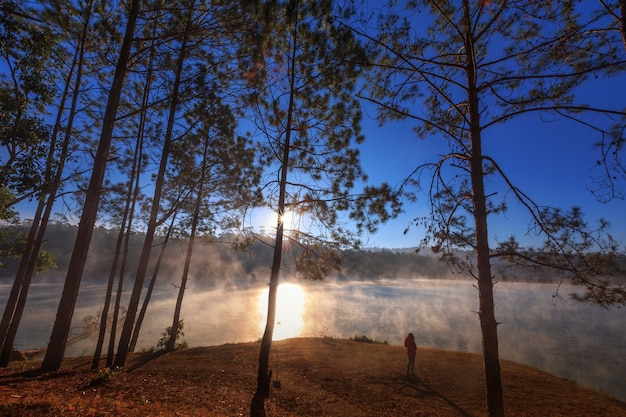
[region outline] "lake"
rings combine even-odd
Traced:
[[[394,345],[401,345],[406,334],[413,331],[420,346],[481,353],[481,338],[478,317],[478,295],[472,281],[438,280],[380,280],[372,281],[291,283],[280,285],[275,340],[300,336],[349,338],[362,335]],[[585,303],[565,303],[553,296],[558,288],[556,284],[507,283],[495,285],[496,316],[499,326],[500,358],[533,366],[585,386],[598,389],[626,401],[626,309],[605,309]],[[234,287],[203,289],[191,287],[187,290],[182,313],[185,337],[190,347],[254,341],[260,339],[265,323],[267,287],[242,289]],[[16,341],[16,349],[44,348],[48,341],[62,286],[49,284],[34,284],[31,290],[26,311]],[[165,328],[170,327],[177,289],[167,283],[156,290],[140,335],[138,348],[148,348],[156,345]],[[102,307],[102,286],[83,284],[74,317],[75,326],[79,326],[83,317],[98,314]],[[68,345],[66,356],[89,355],[93,353],[95,336]],[[4,306],[11,285],[0,284],[0,308]],[[562,286],[558,292],[566,296],[572,289]]]

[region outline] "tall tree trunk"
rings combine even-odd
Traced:
[[[153,63],[156,52],[155,44],[157,39],[157,33],[158,21],[155,20],[152,33],[152,39],[148,69],[146,77],[146,83],[142,100],[142,110],[139,125],[138,142],[141,146],[139,148],[139,161],[137,168],[141,167],[143,148],[143,139],[150,97],[153,74]],[[140,187],[139,180],[140,175],[138,171],[135,177],[135,183],[130,216],[132,221],[139,192]],[[143,318],[143,305],[135,327],[135,331],[130,343],[129,350],[134,351],[136,343],[135,334],[139,332]],[[109,358],[107,362],[107,366],[112,365],[114,346],[114,338],[109,345]],[[149,300],[152,291],[150,287],[146,296],[147,300],[144,300],[144,306]],[[118,303],[121,296],[121,288],[119,288],[117,297]],[[128,239],[126,239],[126,246],[125,255],[128,255]],[[128,234],[129,237],[131,229],[129,223]],[[115,336],[115,329],[112,329],[112,335]],[[114,318],[117,324],[117,313]]]
[[[129,253],[129,247],[136,205],[139,197],[140,183],[139,184],[141,174],[137,171],[134,177],[133,195],[132,195],[130,208],[128,210],[129,217],[127,222],[121,266],[119,270],[119,274],[118,287],[116,292],[115,305],[113,313],[106,365],[108,367],[112,366],[114,357],[116,336],[118,323],[126,269]],[[138,135],[138,153],[139,159],[136,166],[139,171],[143,158],[143,133]],[[145,113],[143,113],[139,131],[143,132]]]
[[[207,175],[207,163],[209,144],[209,138],[207,137],[204,144],[204,148],[200,178],[198,182],[198,189],[194,206],[191,229],[187,249],[182,277],[174,313],[170,336],[166,348],[169,352],[175,350],[178,331],[180,324],[180,315],[182,307],[182,303],[188,279],[196,233],[203,197],[203,190]]]
[[[164,257],[168,242],[172,232],[177,215],[175,212],[172,216],[172,220],[169,227],[163,242],[161,244],[161,249],[157,258],[147,290],[133,330],[133,332],[129,346],[129,351],[133,352],[135,350],[139,335],[140,330],[151,298],[158,275],[162,261]]]
[[[147,311],[156,282],[161,263],[162,263],[171,231],[171,227],[161,245],[161,249],[154,268],[150,281],[146,290],[146,294],[143,300],[141,308],[138,314],[129,345],[129,351],[134,352],[136,348],[141,327]],[[175,219],[175,215],[173,219]]]
[[[57,192],[61,184],[61,180],[71,141],[71,134],[80,88],[84,58],[85,41],[91,14],[91,2],[87,8],[87,14],[81,35],[80,44],[74,55],[70,69],[66,79],[52,134],[52,140],[46,162],[46,183],[41,192],[37,207],[27,239],[26,248],[20,263],[12,291],[6,305],[5,312],[0,323],[0,346],[2,350],[0,354],[0,366],[4,367],[8,365],[14,342],[25,306],[30,285],[44,240],[47,227],[51,215]],[[60,154],[56,155],[57,139],[64,112],[64,104],[69,94],[71,82],[75,67],[77,71],[65,135],[61,147]]]
[[[153,73],[153,61],[155,53],[156,32],[157,22],[153,27],[151,48],[145,85],[143,90],[142,103],[131,172],[129,176],[129,185],[120,233],[116,247],[116,255],[109,279],[106,298],[101,316],[100,331],[92,364],[92,369],[97,369],[98,367],[105,334],[112,288],[118,270],[117,263],[119,256],[123,257],[122,264],[119,274],[119,282],[115,300],[107,358],[107,366],[112,366],[121,296],[123,286],[124,274],[128,252],[128,246],[131,234],[135,208],[140,189],[139,182],[143,157],[143,149],[145,126]],[[124,250],[122,255],[122,243],[124,243]]]
[[[58,369],[63,358],[73,314],[96,218],[99,204],[100,194],[105,173],[116,115],[129,60],[132,40],[140,5],[139,0],[133,0],[131,4],[124,37],[105,113],[99,145],[96,153],[90,182],[86,193],[84,205],[72,255],[69,264],[63,291],[47,349],[41,368],[44,372]]]
[[[132,221],[132,217],[134,210],[134,206],[129,211],[130,217],[127,223],[124,244],[124,249],[122,253],[122,261],[119,270],[118,284],[116,292],[115,301],[111,323],[111,327],[109,339],[109,343],[107,353],[106,367],[111,367],[113,364],[115,347],[116,335],[118,325],[125,275],[127,259],[128,259],[128,249],[131,233]]]
[[[91,367],[92,370],[98,369],[107,328],[109,312],[113,288],[118,271],[118,267],[120,262],[120,257],[125,256],[121,253],[127,230],[126,226],[129,221],[129,212],[131,205],[131,200],[133,196],[133,188],[131,185],[128,190],[124,211],[116,243],[113,261],[109,273],[104,303],[101,313],[99,331]],[[132,172],[129,179],[129,185],[134,182],[133,176],[138,175],[135,171],[137,164],[137,152],[139,148],[139,144],[137,144],[135,151],[133,166]],[[115,333],[112,329],[111,340],[115,340]],[[119,307],[116,302],[116,307]]]
[[[294,26],[293,30],[294,42],[291,59],[289,78],[290,92],[286,124],[285,137],[281,165],[280,185],[277,214],[278,214],[276,235],[268,294],[268,305],[267,320],[261,344],[257,380],[257,389],[251,403],[251,417],[265,417],[265,398],[269,397],[272,372],[269,369],[269,359],[275,323],[277,294],[282,260],[284,229],[284,220],[290,151],[290,146],[295,98],[295,59],[297,51],[297,46],[295,41],[297,33],[297,9],[294,13]]]
[[[155,188],[150,216],[136,274],[133,288],[129,302],[126,316],[122,330],[114,365],[121,367],[125,366],[136,316],[144,281],[146,275],[157,224],[157,220],[167,164],[169,156],[178,103],[180,83],[189,34],[189,28],[194,8],[190,8],[189,16],[179,55],[169,111],[169,115],[158,174],[156,179]]]
[[[204,175],[202,175],[200,182],[195,204],[189,240],[188,242],[187,249],[182,277],[176,303],[170,335],[166,348],[169,352],[175,350],[178,331],[180,324],[180,317],[184,295],[188,279],[196,233],[202,200]],[[203,163],[203,174],[206,167],[206,151]]]
[[[26,250],[23,255],[5,307],[2,319],[0,322],[0,366],[5,367],[8,365],[13,347],[16,331],[14,331],[20,320],[16,315],[21,317],[20,309],[22,308],[21,303],[22,299],[25,299],[30,283],[28,276],[27,270],[35,261],[32,256],[36,238],[37,229],[36,224],[39,224],[43,205],[40,201],[36,210],[32,225],[27,238]]]
[[[268,306],[266,326],[263,334],[259,356],[259,363],[257,379],[257,389],[251,403],[251,417],[263,417],[266,415],[264,406],[265,404],[265,399],[269,397],[270,391],[270,384],[272,373],[269,369],[269,359],[275,323],[277,292],[282,259],[283,237],[284,233],[283,224],[283,216],[285,212],[285,202],[287,171],[287,165],[289,153],[289,148],[288,139],[286,139],[285,148],[283,155],[283,165],[281,171],[281,187],[279,195],[277,228],[268,295]]]
[[[471,21],[468,0],[464,0],[463,5],[466,22],[466,43],[465,48],[466,56],[470,125],[471,154],[470,161],[470,174],[472,183],[476,246],[475,251],[478,269],[479,317],[482,336],[483,355],[487,392],[487,404],[489,417],[504,417],[504,408],[497,331],[497,322],[495,318],[495,308],[490,260],[490,250],[488,241],[486,195],[485,197],[481,130],[479,110],[479,101],[476,83],[476,66]]]

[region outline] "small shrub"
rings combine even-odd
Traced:
[[[166,328],[158,342],[156,348],[151,348],[150,351],[157,352],[165,350],[171,337],[172,327],[170,326]],[[185,349],[189,346],[185,339],[179,342],[179,338],[184,337],[183,327],[184,329],[184,323],[182,319],[181,319],[177,330],[175,348],[176,350],[181,349]]]
[[[328,329],[327,327],[323,327],[322,331],[320,336],[325,339],[328,338],[332,339],[332,336],[330,336],[326,333],[328,333]]]
[[[117,367],[110,368],[105,368],[98,370],[96,378],[93,379],[90,384],[92,386],[100,386],[107,382],[123,371],[123,368]]]
[[[388,343],[386,340],[381,342],[374,339],[372,339],[365,335],[356,335],[356,336],[352,338],[351,336],[350,340],[351,340],[362,343],[366,343],[383,344],[387,345]]]

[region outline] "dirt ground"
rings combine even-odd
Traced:
[[[454,416],[475,417],[486,416],[485,387],[480,355],[421,348],[417,351],[416,376],[404,375],[405,356],[403,347],[330,338],[300,338],[274,342],[270,365],[274,373],[272,393],[266,403],[267,415],[276,417],[315,416],[428,416],[433,417]],[[37,372],[38,361],[12,362],[10,368],[0,369],[0,416],[246,416],[255,390],[259,343],[249,343],[187,349],[161,355],[131,354],[127,369],[90,371],[91,358],[67,359],[58,372],[41,374]],[[529,367],[501,361],[506,416],[511,417],[555,417],[626,416],[626,403]]]

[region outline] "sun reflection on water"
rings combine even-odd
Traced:
[[[303,318],[306,295],[302,287],[299,285],[291,283],[283,283],[278,286],[276,313],[276,321],[273,336],[273,340],[281,340],[298,336],[302,333],[304,326],[304,322]],[[265,328],[266,322],[268,298],[268,287],[259,294],[258,307],[261,319],[259,322],[259,329],[262,335]]]

